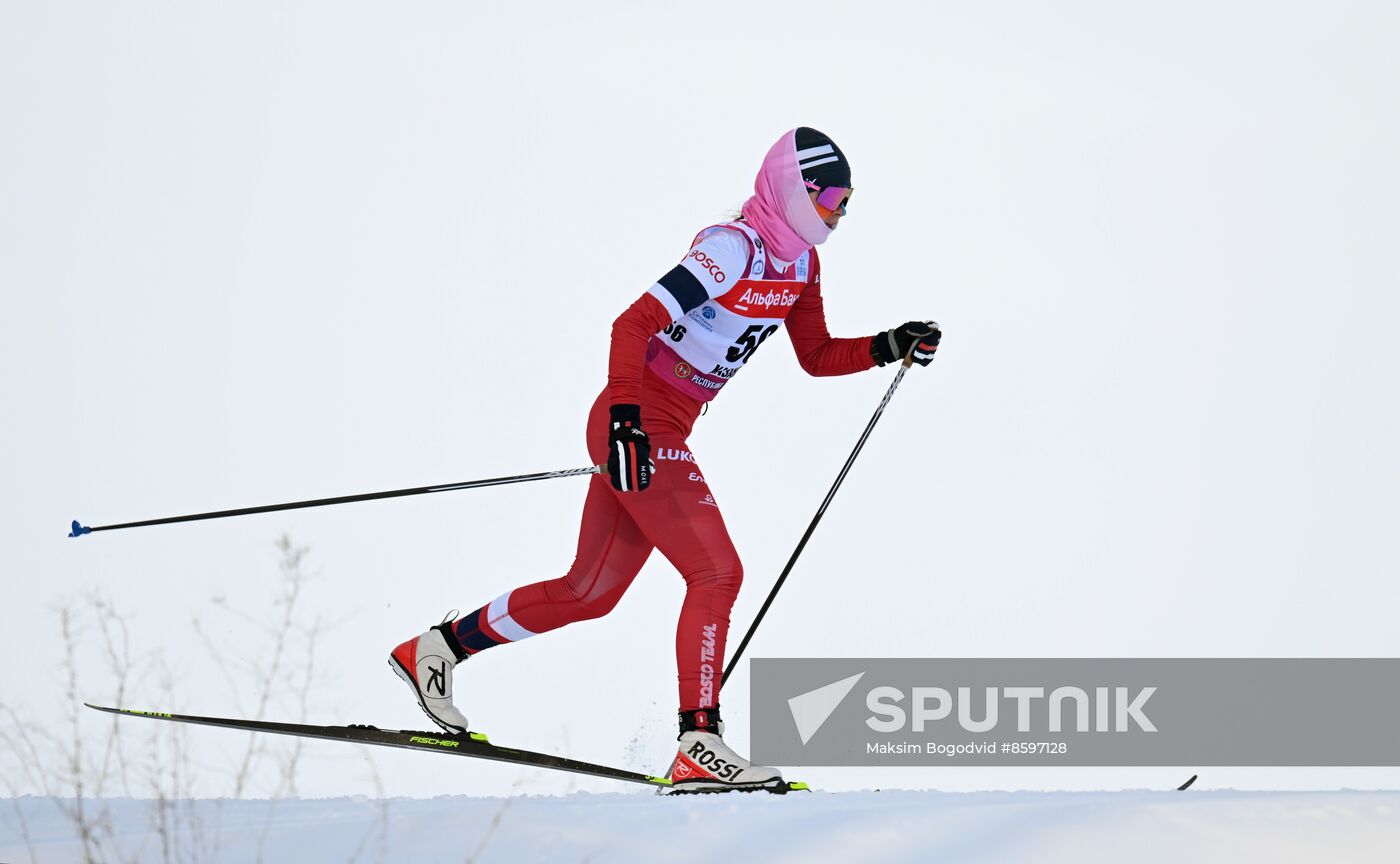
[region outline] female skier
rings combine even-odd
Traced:
[[[849,374],[911,357],[922,366],[930,363],[942,334],[934,322],[910,322],[872,337],[832,338],[824,318],[819,261],[815,249],[837,228],[852,193],[851,172],[845,156],[829,137],[805,126],[784,133],[766,155],[741,218],[701,230],[683,261],[654,284],[613,323],[607,384],[593,406],[586,425],[587,448],[595,464],[607,463],[608,474],[591,477],[574,564],[564,576],[515,588],[460,619],[444,622],[396,647],[389,664],[410,687],[427,716],[451,733],[464,734],[469,724],[452,700],[452,668],[480,651],[606,614],[612,610],[655,548],[677,568],[687,584],[676,637],[679,694],[680,744],[670,772],[677,790],[775,789],[783,782],[778,769],[753,765],[723,743],[718,698],[730,613],[743,577],[740,560],[687,438],[701,410],[784,322],[802,369],[814,376]]]

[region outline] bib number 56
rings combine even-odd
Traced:
[[[763,325],[750,325],[729,349],[726,354],[726,358],[730,363],[741,364],[746,362],[763,342],[778,329],[778,325],[770,325],[765,328]]]

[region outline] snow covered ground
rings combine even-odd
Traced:
[[[172,827],[162,842],[153,802],[127,799],[87,802],[104,849],[97,860],[254,862],[435,861],[524,862],[738,861],[793,862],[1076,862],[1392,862],[1400,859],[1400,792],[1259,792],[1185,791],[959,793],[907,791],[664,798],[649,794],[579,794],[557,797],[394,799],[343,798],[315,800],[179,802],[165,812]],[[0,861],[10,863],[83,861],[83,843],[55,799],[26,798],[0,802]]]

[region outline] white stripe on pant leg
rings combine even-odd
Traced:
[[[512,642],[523,640],[536,634],[523,627],[511,617],[508,611],[508,604],[511,591],[491,601],[487,609],[487,624],[501,637]]]

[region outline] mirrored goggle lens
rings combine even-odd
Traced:
[[[849,200],[853,192],[853,188],[841,187],[827,187],[820,190],[816,199],[816,203],[825,209],[833,212],[839,210],[844,213]]]

